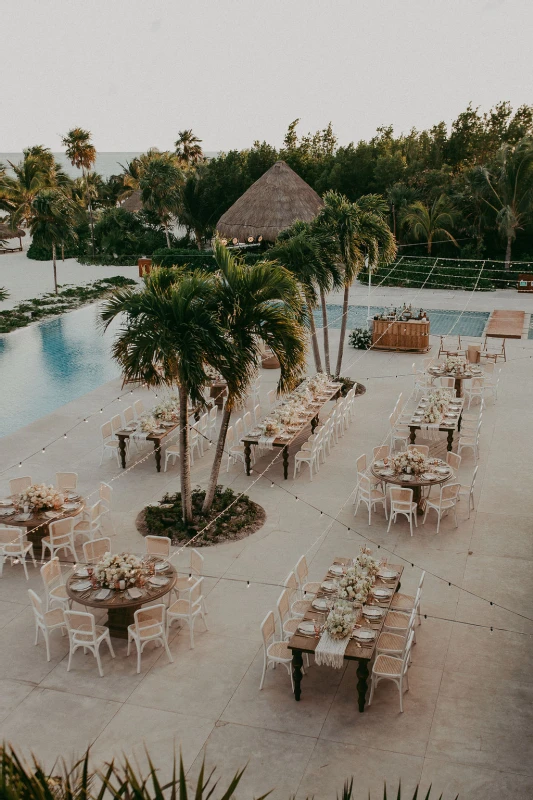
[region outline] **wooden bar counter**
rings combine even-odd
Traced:
[[[372,349],[378,349],[400,351],[427,352],[430,348],[429,336],[430,332],[430,319],[402,321],[394,320],[374,319],[372,333]]]

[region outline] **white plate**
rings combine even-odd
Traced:
[[[387,580],[391,580],[397,578],[398,573],[396,571],[385,569],[380,569],[377,574],[377,577]]]
[[[82,498],[81,497],[78,493],[74,492],[66,492],[65,495],[66,499],[72,501],[78,501]]]
[[[326,581],[321,584],[321,588],[325,591],[327,592],[331,592],[336,591],[338,587],[336,583],[328,581]]]
[[[446,475],[450,473],[450,468],[448,467],[435,467],[435,472],[442,475]]]
[[[142,597],[142,593],[139,589],[135,587],[130,587],[127,591],[128,596],[132,599],[138,599]]]
[[[63,509],[67,511],[69,511],[74,510],[78,508],[80,504],[78,503],[64,503],[63,505]]]
[[[61,511],[47,511],[43,514],[49,519],[53,519],[61,515]]]
[[[374,466],[377,468],[381,468],[385,466],[384,461],[382,460],[377,460],[374,462]]]
[[[89,573],[88,572],[86,568],[80,568],[76,570],[74,574],[78,577],[83,578],[87,578]]]
[[[94,597],[95,600],[104,600],[108,598],[111,593],[111,589],[107,588],[104,588],[97,592],[97,593]]]
[[[378,471],[380,472],[378,473],[383,476],[392,476],[395,474],[393,470],[389,468]]]
[[[376,635],[376,631],[369,629],[356,629],[353,634],[353,638],[363,641],[371,641],[375,639]]]
[[[384,614],[385,610],[376,607],[368,606],[364,606],[362,610],[363,615],[369,618],[380,619]]]
[[[4,508],[0,510],[0,516],[11,516],[14,512],[15,511],[14,507],[7,507],[9,508]]]
[[[155,564],[155,570],[156,572],[165,571],[168,567],[169,566],[167,562],[159,562]]]
[[[298,632],[307,635],[314,635],[315,632],[314,627],[314,623],[310,622],[301,622],[298,626]]]
[[[5,499],[0,499],[0,507],[12,507],[13,503],[13,501],[11,499],[7,498]]]
[[[14,517],[14,521],[26,521],[30,519],[31,515],[30,513],[21,513]]]
[[[177,424],[174,422],[169,421],[165,422],[162,422],[161,425],[162,427],[167,428],[173,427]]]
[[[164,586],[169,582],[169,578],[157,577],[153,577],[149,579],[149,581],[152,585],[160,587]]]
[[[392,593],[392,589],[384,588],[375,588],[371,591],[375,598],[387,599],[391,597]]]
[[[323,598],[315,598],[312,602],[311,604],[313,609],[320,611],[325,611],[329,608],[328,607],[327,601]]]
[[[432,473],[423,473],[422,477],[423,479],[432,481],[437,479],[437,475],[436,475]]]
[[[74,590],[75,591],[84,591],[90,589],[92,586],[91,581],[87,580],[85,581],[80,581],[73,583],[72,583],[70,588]]]
[[[330,566],[329,571],[332,574],[337,576],[341,576],[344,574],[344,570],[342,566],[342,565],[335,564]]]

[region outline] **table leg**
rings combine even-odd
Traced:
[[[316,416],[312,418],[311,423],[311,428],[312,434],[313,434],[316,428],[319,423],[319,415],[317,414]]]
[[[456,377],[454,386],[456,393],[456,397],[458,398],[463,396],[463,383],[462,379]]]
[[[453,429],[449,429],[447,433],[447,449],[448,451],[452,451],[453,443]]]
[[[293,673],[294,691],[295,700],[299,702],[301,695],[301,685],[302,673],[303,659],[302,652],[298,650],[294,650],[292,660]]]
[[[287,480],[288,478],[289,454],[289,450],[287,446],[283,446],[283,461],[284,479]]]
[[[161,472],[161,440],[156,439],[154,442],[154,450],[156,465],[157,472]]]
[[[458,420],[458,424],[457,429],[459,433],[461,431],[462,417],[462,412],[461,412]]]
[[[412,426],[410,426],[410,442],[411,444],[415,444],[416,436],[416,428]]]
[[[250,443],[246,442],[244,444],[245,470],[248,477],[251,473],[251,447]]]
[[[413,500],[417,505],[417,514],[422,515],[425,511],[425,499],[422,495],[422,491],[420,486],[413,486]]]
[[[125,437],[118,435],[119,443],[119,449],[122,469],[126,469],[126,444]]]
[[[357,685],[358,697],[358,705],[360,713],[364,712],[367,689],[368,687],[367,680],[369,673],[367,660],[358,660],[358,666],[357,673],[358,681]]]
[[[138,606],[109,608],[107,620],[105,624],[109,630],[112,637],[124,639],[128,639],[128,626],[134,623],[134,612],[142,606]]]

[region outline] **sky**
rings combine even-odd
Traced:
[[[299,133],[323,129],[330,120],[341,145],[371,137],[378,126],[392,124],[396,133],[426,128],[443,120],[448,124],[471,102],[485,111],[501,100],[509,100],[515,108],[524,103],[533,104],[533,60],[531,46],[533,3],[528,0],[187,0],[2,0],[0,152],[10,152],[38,143],[60,151],[62,135],[75,125],[91,130],[97,151],[140,151],[152,146],[171,149],[179,131],[191,127],[207,152],[248,147],[259,138],[279,147],[289,122],[300,117]]]

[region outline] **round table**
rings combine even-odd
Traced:
[[[72,590],[72,583],[84,580],[73,572],[67,580],[66,589],[68,596],[74,601],[84,606],[99,609],[106,609],[108,616],[105,624],[114,638],[128,639],[128,626],[134,623],[134,613],[144,605],[156,603],[170,591],[175,586],[177,578],[176,569],[169,563],[167,569],[156,573],[159,576],[168,578],[168,582],[163,586],[153,586],[147,581],[141,590],[142,597],[134,600],[127,598],[125,591],[115,590],[104,600],[98,600],[94,598],[100,589],[92,589],[80,592]],[[165,559],[153,558],[153,564]]]
[[[76,509],[62,511],[55,517],[51,518],[45,517],[46,512],[32,512],[29,518],[24,520],[17,519],[22,512],[15,511],[10,515],[4,515],[0,516],[0,526],[5,525],[25,528],[27,540],[32,543],[35,557],[42,558],[42,539],[49,534],[49,527],[50,523],[55,522],[61,519],[79,516],[83,511],[85,507],[85,502],[81,499]]]
[[[454,372],[448,372],[429,368],[428,373],[432,378],[450,377],[454,378],[455,384],[456,397],[463,397],[463,381],[478,377],[483,377],[483,371],[473,373],[468,371],[465,372],[458,375]]]
[[[373,465],[371,469],[372,475],[377,478],[381,482],[405,488],[413,489],[413,501],[417,503],[417,514],[423,514],[425,510],[425,500],[422,496],[422,487],[442,484],[454,477],[453,470],[450,468],[449,474],[443,475],[436,474],[436,478],[432,480],[424,478],[420,475],[408,475],[404,473],[399,473],[392,475],[383,475],[379,472],[386,467]],[[446,462],[439,459],[439,463],[433,466],[446,466]]]

